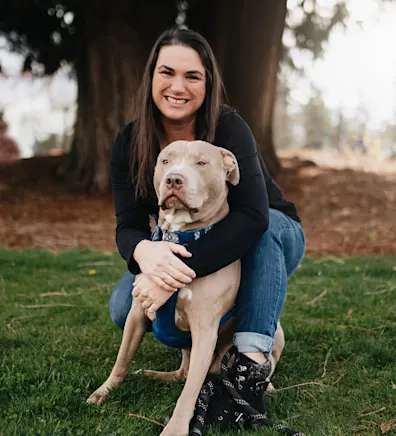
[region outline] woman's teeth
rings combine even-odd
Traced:
[[[166,97],[166,99],[170,102],[174,104],[179,104],[181,105],[186,103],[188,101],[185,99],[175,99],[171,97]]]

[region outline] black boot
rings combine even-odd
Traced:
[[[190,436],[202,435],[204,430],[211,426],[217,427],[221,432],[240,427],[247,428],[257,425],[269,426],[286,434],[294,436],[304,436],[304,434],[286,427],[281,424],[274,424],[268,418],[264,400],[264,394],[269,383],[267,379],[271,371],[271,362],[267,361],[263,364],[259,364],[237,351],[233,346],[224,356],[221,366],[221,376],[217,377],[212,375],[208,377],[208,383],[204,385],[199,396],[195,413],[191,423]],[[227,367],[232,354],[235,354],[235,360],[231,367]]]
[[[214,426],[218,428],[222,431],[226,431],[234,427],[248,427],[255,421],[253,416],[263,419],[267,416],[265,409],[263,398],[264,393],[268,384],[266,380],[270,373],[272,364],[268,361],[262,365],[258,364],[232,348],[226,355],[222,363],[222,375],[214,380],[214,376],[210,376],[210,389],[205,384],[197,403],[196,415],[204,415],[205,427]],[[227,363],[233,351],[235,352],[235,359],[233,365],[229,369]],[[199,429],[201,431],[202,425],[196,425]],[[201,434],[198,430],[194,433],[189,434]],[[203,423],[201,418],[196,417]],[[205,411],[202,409],[203,403]],[[249,410],[245,410],[247,405]],[[210,397],[207,396],[210,391]],[[192,421],[197,423],[196,419]]]
[[[267,380],[271,372],[271,363],[268,359],[264,364],[259,364],[243,354],[238,352],[236,352],[235,360],[229,372],[231,381],[239,394],[246,402],[261,414],[267,415],[264,402],[264,394],[269,383]]]

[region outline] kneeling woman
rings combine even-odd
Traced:
[[[139,92],[135,119],[120,131],[113,146],[111,156],[111,173],[117,223],[116,238],[119,251],[127,263],[128,271],[114,289],[110,302],[110,314],[115,324],[122,329],[131,306],[134,275],[142,273],[133,293],[149,311],[155,311],[165,303],[175,291],[189,283],[195,278],[210,274],[240,258],[242,262],[242,278],[236,304],[237,327],[233,342],[238,350],[231,374],[236,373],[235,368],[246,367],[246,377],[239,378],[240,395],[257,408],[263,391],[251,388],[268,376],[270,369],[267,360],[273,347],[276,328],[285,299],[288,277],[296,270],[304,255],[304,234],[294,205],[285,199],[280,190],[268,173],[260,158],[254,138],[246,122],[233,110],[221,104],[222,82],[214,55],[207,41],[200,35],[190,30],[173,29],[163,33],[154,45],[148,60]],[[229,215],[198,240],[189,244],[188,248],[168,242],[150,242],[149,214],[158,214],[158,206],[153,187],[153,176],[156,159],[161,149],[175,140],[191,140],[200,139],[228,149],[237,157],[240,170],[240,183],[236,186],[230,186],[228,198],[230,209]]]

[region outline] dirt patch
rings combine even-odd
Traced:
[[[356,164],[354,169],[346,167],[332,168],[327,158],[321,167],[303,161],[315,162],[315,157],[305,155],[297,156],[293,154],[285,155],[281,153],[284,170],[277,181],[287,197],[297,205],[307,237],[307,255],[350,255],[384,253],[396,255],[396,172],[386,165],[386,171],[381,171],[381,165],[372,172]],[[55,174],[64,157],[47,157],[22,160],[13,163],[0,165],[0,244],[12,248],[37,247],[53,251],[80,248],[115,250],[115,219],[111,195],[93,196],[69,192]]]

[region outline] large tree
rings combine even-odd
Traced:
[[[106,192],[110,189],[108,157],[110,147],[119,128],[130,120],[131,108],[145,61],[152,45],[161,32],[174,24],[177,14],[177,3],[173,0],[34,0],[10,0],[2,9],[0,20],[0,31],[7,36],[12,48],[26,54],[25,69],[37,68],[36,63],[44,64],[46,74],[52,74],[64,60],[74,65],[78,86],[78,108],[74,139],[67,164],[62,170],[71,184],[91,192]]]
[[[216,54],[224,79],[225,87],[230,104],[236,107],[252,129],[260,150],[271,173],[276,175],[281,168],[275,152],[272,137],[273,110],[275,101],[278,68],[281,55],[282,37],[287,9],[286,0],[250,0],[246,2],[241,2],[237,0],[202,0],[192,2],[188,17],[188,25],[199,30],[210,40]]]
[[[118,130],[130,120],[133,98],[136,93],[142,71],[151,46],[159,34],[174,23],[177,11],[176,6],[172,0],[145,0],[132,2],[127,0],[85,0],[79,15],[76,16],[80,40],[75,62],[78,84],[78,112],[74,139],[66,172],[71,181],[92,191],[106,192],[109,188],[108,156],[110,147]]]
[[[106,192],[109,188],[108,159],[109,149],[118,129],[130,119],[130,108],[149,49],[160,32],[174,24],[177,13],[177,0],[9,0],[2,7],[0,19],[0,32],[6,35],[13,49],[26,52],[26,68],[34,67],[33,61],[44,64],[47,75],[53,73],[63,60],[74,64],[78,85],[78,111],[74,139],[67,166],[63,169],[69,180],[79,187],[92,192]],[[187,12],[187,23],[190,27],[201,31],[213,45],[223,74],[229,102],[237,108],[250,125],[270,172],[275,176],[280,168],[272,140],[272,122],[279,62],[285,56],[282,44],[282,37],[287,11],[286,0],[190,0]],[[312,12],[303,23],[293,29],[299,36],[296,45],[317,47],[309,43],[317,30],[329,28],[329,23],[321,23]],[[304,8],[305,1],[301,0],[298,7]]]

